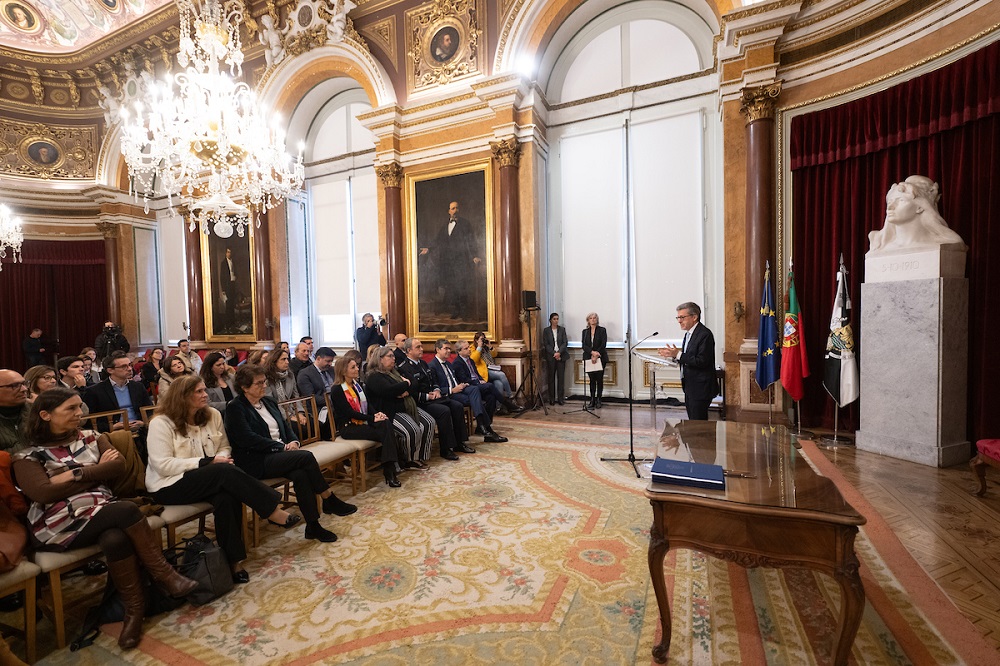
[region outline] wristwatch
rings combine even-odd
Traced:
[[[72,468],[73,481],[81,481],[83,478],[83,472],[82,468]]]

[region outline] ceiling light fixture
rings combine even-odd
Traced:
[[[6,205],[0,204],[0,271],[2,271],[2,260],[7,258],[7,253],[9,249],[12,255],[11,260],[15,263],[21,261],[21,249],[23,241],[23,224],[20,218],[14,216],[12,212]]]
[[[301,190],[304,177],[301,143],[297,161],[285,152],[285,134],[276,115],[268,127],[253,90],[241,80],[243,56],[239,27],[244,18],[242,0],[203,0],[200,11],[195,0],[177,0],[180,17],[180,49],[176,57],[182,71],[158,81],[152,80],[131,110],[122,105],[122,152],[128,167],[132,195],[141,196],[148,210],[149,198],[159,184],[173,210],[175,196],[186,210],[191,231],[198,227],[207,234],[210,228],[220,237],[231,237],[234,227],[241,237],[248,227],[252,233],[251,217],[259,227],[259,214]]]

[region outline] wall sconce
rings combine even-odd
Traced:
[[[182,325],[182,329],[186,332],[189,331],[189,328],[186,322],[182,322],[181,327]]]
[[[740,321],[746,313],[743,303],[740,301],[735,302],[733,310],[736,322]]]

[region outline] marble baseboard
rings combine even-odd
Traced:
[[[942,468],[962,464],[967,464],[972,454],[972,445],[970,441],[950,443],[937,446],[929,446],[924,442],[915,442],[867,430],[858,430],[855,442],[857,449],[929,466]]]

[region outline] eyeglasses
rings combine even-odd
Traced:
[[[112,366],[112,370],[132,369],[131,368],[131,364],[125,364],[127,365],[122,365]]]
[[[17,382],[5,385],[0,385],[0,388],[2,388],[16,391],[21,389],[26,388],[26,383],[22,381],[23,382]]]
[[[687,318],[694,316],[689,314],[688,315],[678,316],[674,317],[677,321],[681,321]]]
[[[265,386],[267,382],[265,378],[261,380],[255,381],[251,384],[254,386]]]

